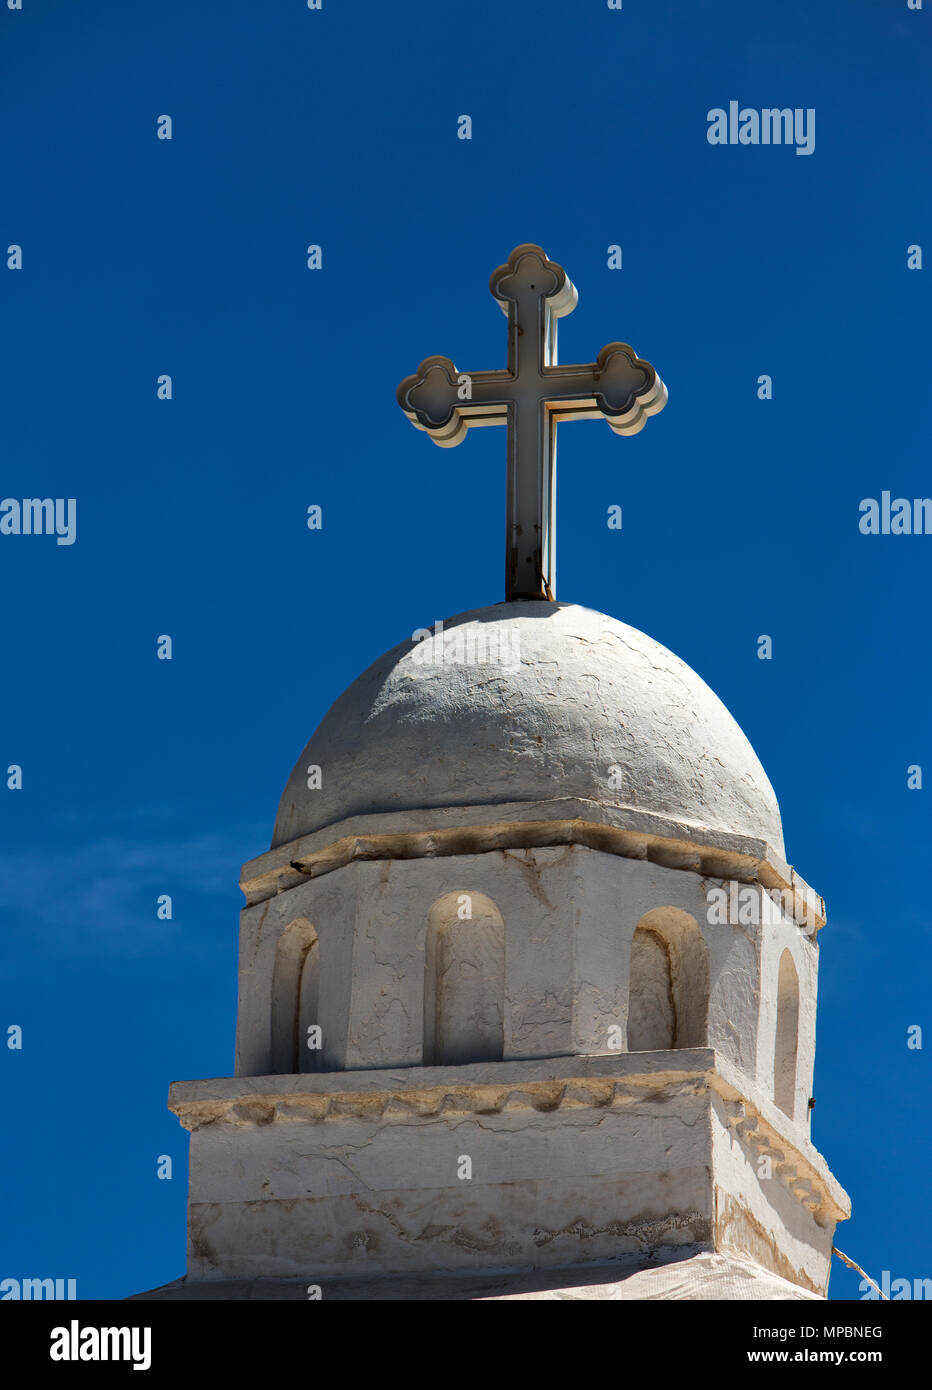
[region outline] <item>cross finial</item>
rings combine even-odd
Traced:
[[[557,320],[575,309],[578,294],[565,272],[536,244],[521,244],[491,276],[489,289],[508,318],[508,368],[461,374],[448,357],[430,356],[398,387],[397,400],[408,418],[443,448],[460,444],[470,426],[507,425],[506,599],[553,599],[555,595],[555,505],[556,423],[563,420],[605,418],[616,434],[634,434],[667,403],[667,390],[651,364],[637,357],[630,345],[614,341],[603,348],[594,364],[559,366],[557,362]]]

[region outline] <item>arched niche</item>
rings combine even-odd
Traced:
[[[312,924],[303,917],[290,924],[281,935],[276,950],[273,972],[271,1011],[272,1067],[277,1075],[320,1070],[321,1051],[307,1048],[308,1029],[319,1025],[318,1011],[320,994],[320,950],[318,936]]]
[[[774,1074],[773,1091],[775,1104],[791,1119],[795,1119],[799,1020],[799,978],[791,952],[785,948],[781,955],[778,969],[776,1033],[774,1051]]]
[[[459,1065],[481,1061],[499,1061],[503,1058],[505,946],[504,921],[495,903],[483,893],[451,892],[438,899],[430,909],[426,942],[423,1059],[425,1065]]]
[[[632,1052],[706,1046],[709,991],[709,969],[707,951],[701,930],[695,918],[682,910],[671,907],[660,907],[647,913],[639,920],[632,941],[629,978],[628,1050]]]

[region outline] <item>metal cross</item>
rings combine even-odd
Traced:
[[[563,420],[605,418],[616,434],[636,434],[667,402],[666,388],[650,362],[639,359],[628,344],[613,341],[603,348],[594,364],[557,366],[557,320],[575,309],[578,294],[562,267],[549,260],[540,245],[522,243],[491,276],[489,289],[508,318],[508,369],[461,374],[447,356],[430,356],[397,389],[398,404],[416,427],[427,432],[439,447],[459,445],[470,426],[507,425],[506,599],[555,599],[555,511],[556,423]]]

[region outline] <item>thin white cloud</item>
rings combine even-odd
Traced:
[[[138,838],[107,837],[62,847],[60,837],[52,836],[50,850],[0,854],[0,875],[4,884],[4,917],[10,942],[39,934],[53,938],[59,947],[68,942],[83,950],[90,939],[98,949],[108,944],[134,950],[147,948],[174,935],[182,921],[190,928],[192,903],[208,897],[226,897],[234,914],[244,904],[237,885],[240,864],[255,853],[255,835],[207,833],[189,838],[146,838],[143,832]],[[162,921],[157,915],[157,900],[162,893],[172,896],[174,918]]]

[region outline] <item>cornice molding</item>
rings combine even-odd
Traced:
[[[355,817],[280,846],[243,865],[240,884],[249,906],[356,861],[427,858],[574,845],[728,881],[756,884],[781,895],[798,924],[815,936],[825,923],[824,900],[764,841],[623,807],[606,807],[594,802],[563,799],[557,801],[418,810]]]

